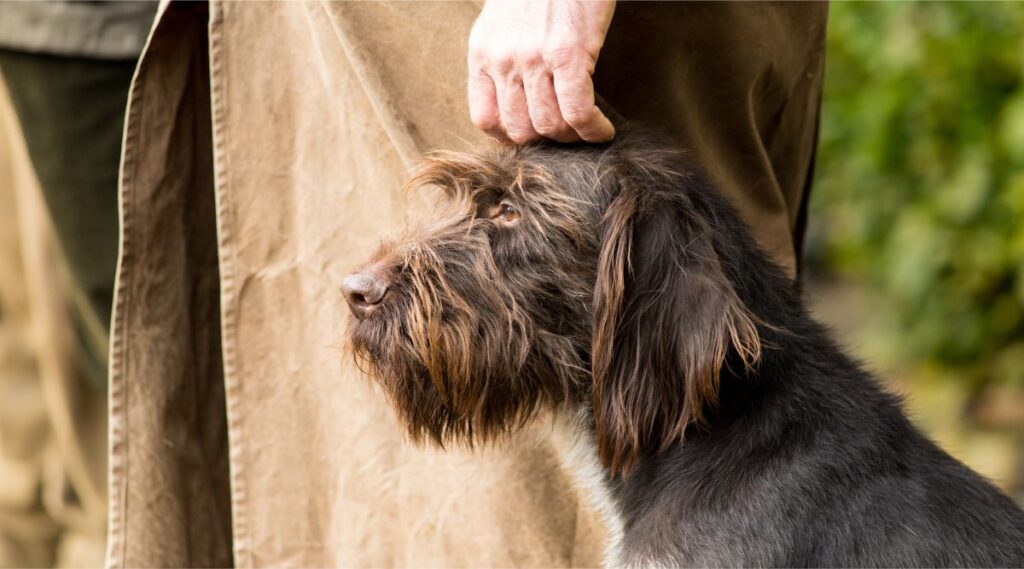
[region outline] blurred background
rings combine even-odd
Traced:
[[[836,3],[830,9],[825,93],[808,240],[806,286],[818,316],[833,327],[847,347],[905,397],[914,419],[950,452],[991,479],[1024,504],[1024,60],[1024,3]],[[0,108],[0,153],[0,566],[95,565],[102,561],[103,419],[89,409],[101,408],[106,391],[78,354],[89,327],[81,323],[82,295],[68,275],[65,238],[51,230],[46,206],[33,177],[11,107]],[[123,101],[132,63],[116,76]],[[33,124],[23,124],[27,140]]]
[[[905,395],[914,419],[951,452],[1024,502],[1024,80],[1024,3],[926,3],[836,2],[830,6],[824,102],[807,248],[808,286],[819,316],[834,327],[848,348]]]

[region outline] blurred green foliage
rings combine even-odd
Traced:
[[[831,4],[822,127],[811,220],[819,229],[812,259],[843,275],[864,281],[892,301],[890,313],[881,315],[906,362],[937,364],[980,386],[993,382],[1024,386],[1024,3],[910,3],[844,2]]]

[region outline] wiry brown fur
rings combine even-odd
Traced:
[[[427,438],[441,445],[456,439],[471,444],[513,431],[540,409],[591,402],[601,460],[615,472],[627,472],[646,448],[662,449],[681,439],[687,427],[702,420],[705,408],[716,401],[719,373],[729,351],[735,349],[744,365],[753,365],[761,350],[754,320],[737,298],[717,261],[706,222],[693,214],[686,195],[675,190],[688,176],[678,154],[633,141],[604,147],[496,149],[485,153],[445,153],[428,157],[409,187],[440,186],[450,199],[445,212],[396,241],[383,244],[367,265],[388,274],[389,290],[377,313],[350,326],[352,343],[359,363],[378,379],[414,440]],[[510,203],[522,213],[514,227],[488,218],[498,204]]]
[[[618,177],[620,190],[604,214],[604,231],[594,298],[593,365],[593,412],[598,428],[598,454],[613,471],[629,470],[641,449],[654,447],[661,451],[674,441],[681,440],[688,425],[704,421],[704,408],[717,402],[720,372],[730,348],[734,348],[745,366],[752,366],[760,356],[760,340],[753,318],[731,288],[711,245],[710,229],[702,219],[689,214],[685,195],[659,191],[652,181],[678,178],[682,174],[653,165],[630,163]],[[677,234],[689,236],[684,241]]]

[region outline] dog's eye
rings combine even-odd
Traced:
[[[521,215],[518,209],[516,209],[513,205],[506,203],[500,203],[493,211],[490,219],[510,225],[516,223],[519,219]]]

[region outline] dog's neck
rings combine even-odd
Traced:
[[[688,429],[686,441],[671,446],[663,452],[643,455],[635,470],[627,477],[616,476],[599,460],[593,416],[589,403],[581,403],[556,413],[553,439],[562,459],[591,504],[602,516],[607,534],[603,561],[606,567],[653,567],[673,558],[674,552],[658,549],[671,544],[636,528],[650,526],[653,519],[681,516],[682,505],[698,494],[694,489],[730,483],[719,477],[712,465],[741,448],[761,447],[783,435],[772,432],[753,432],[745,426],[750,421],[766,426],[774,421],[759,421],[757,416],[785,411],[790,403],[801,400],[804,388],[797,379],[806,363],[791,353],[770,350],[757,377],[737,377],[723,370],[721,406],[710,412],[712,426]],[[847,361],[837,353],[834,361]],[[644,544],[636,543],[639,534]]]
[[[799,289],[761,254],[750,241],[726,265],[736,293],[761,322],[762,356],[752,371],[731,351],[721,372],[717,404],[704,410],[709,424],[687,428],[685,440],[658,452],[642,453],[634,470],[626,478],[612,473],[599,458],[592,408],[586,401],[569,406],[557,414],[555,439],[564,461],[603,518],[607,532],[604,563],[608,567],[637,567],[670,566],[686,556],[675,550],[681,543],[666,536],[677,535],[677,525],[693,526],[686,535],[701,541],[700,516],[718,516],[708,504],[728,499],[729,489],[748,481],[750,472],[737,472],[728,457],[755,456],[764,461],[778,452],[778,441],[803,435],[807,424],[794,424],[790,416],[815,417],[821,412],[810,403],[821,398],[821,389],[806,378],[815,377],[821,360],[831,362],[830,389],[843,391],[853,399],[875,400],[877,389],[872,381],[859,379],[864,373],[830,341],[823,328],[810,317],[801,300]],[[747,275],[763,275],[766,280],[754,281]]]

